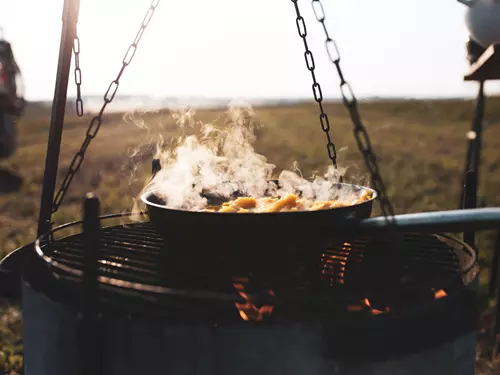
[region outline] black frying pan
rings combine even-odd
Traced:
[[[192,237],[205,236],[207,242],[216,241],[220,243],[227,241],[239,243],[258,242],[294,242],[306,236],[310,241],[313,237],[317,238],[334,229],[342,229],[346,224],[358,222],[369,217],[372,211],[373,202],[377,197],[377,193],[372,189],[358,185],[338,183],[332,185],[331,189],[351,189],[356,193],[360,194],[365,190],[372,190],[372,196],[370,200],[355,205],[326,210],[270,213],[233,213],[199,212],[183,210],[171,209],[166,206],[166,202],[152,191],[142,195],[141,200],[146,204],[149,217],[159,234],[169,242],[181,236],[184,243]],[[205,195],[210,205],[219,205],[228,200],[206,193]],[[242,195],[235,193],[229,200]]]
[[[378,196],[373,189],[357,185],[347,184],[337,184],[333,187],[349,186],[360,192],[369,189],[373,191],[372,199],[357,205],[326,210],[316,211],[247,214],[198,212],[175,210],[167,208],[161,198],[157,197],[154,192],[148,192],[142,195],[141,199],[147,206],[148,215],[160,234],[164,237],[172,237],[174,228],[179,228],[181,233],[185,232],[186,224],[191,231],[196,229],[211,228],[209,230],[224,231],[228,229],[249,231],[259,237],[259,231],[279,233],[284,230],[293,237],[312,227],[324,229],[331,233],[351,229],[362,230],[363,232],[382,231],[390,229],[386,219],[382,216],[369,219],[372,211],[373,202]],[[496,207],[415,213],[394,216],[394,223],[403,231],[435,232],[455,232],[476,231],[497,229],[500,225],[500,208]],[[220,204],[225,200],[206,193],[210,205]],[[241,195],[236,193],[231,199]]]

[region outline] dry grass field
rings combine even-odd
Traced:
[[[382,173],[397,213],[457,209],[467,145],[465,134],[470,129],[474,106],[473,102],[463,100],[415,101],[383,101],[362,103],[360,108],[379,159]],[[166,110],[157,113],[125,115],[112,113],[106,117],[98,136],[94,141],[63,205],[53,218],[59,224],[81,218],[82,195],[92,190],[100,197],[103,213],[121,212],[131,208],[132,198],[138,194],[150,171],[153,148],[148,145],[157,138],[157,130],[166,139],[179,136],[179,128]],[[25,117],[19,124],[20,145],[17,154],[9,160],[0,161],[0,256],[35,239],[48,130],[50,118],[48,113]],[[264,125],[257,137],[256,150],[280,168],[288,168],[297,160],[304,176],[327,164],[324,135],[319,124],[317,107],[313,102],[293,105],[273,106],[254,108],[257,120]],[[500,206],[500,98],[490,98],[487,104],[486,127],[484,138],[483,161],[480,178],[480,205]],[[348,180],[357,182],[366,181],[368,176],[352,135],[352,125],[342,104],[332,103],[326,106],[332,125],[332,135],[339,151],[339,165],[348,168]],[[4,366],[7,374],[16,374],[22,361],[22,344],[19,333],[21,323],[17,309],[0,303],[0,375]],[[63,178],[72,157],[82,142],[90,118],[67,117],[60,160],[59,184]],[[493,233],[482,233],[478,241],[483,269],[482,282],[486,281],[492,246]],[[217,110],[203,110],[196,113],[196,120],[215,121],[222,113]],[[478,368],[482,374],[494,373],[486,360],[479,355]],[[132,124],[131,119],[142,121],[151,128],[149,132]],[[380,214],[377,206],[373,215]]]

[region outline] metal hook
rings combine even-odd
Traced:
[[[157,173],[161,170],[161,164],[160,160],[155,158],[155,159],[152,160],[152,177],[154,178]]]

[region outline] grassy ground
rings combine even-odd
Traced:
[[[457,208],[467,142],[465,136],[470,127],[473,110],[473,102],[460,100],[443,101],[397,101],[362,103],[361,109],[381,165],[381,169],[397,212],[403,213]],[[131,119],[141,119],[137,116],[114,114],[107,117],[98,136],[94,141],[63,205],[53,218],[58,224],[81,218],[81,198],[87,191],[94,191],[101,198],[103,214],[128,210],[131,206],[133,197],[138,193],[150,169],[152,148],[147,145],[155,135],[133,125]],[[49,116],[28,116],[19,123],[20,148],[13,158],[0,162],[0,256],[34,240],[44,166]],[[281,168],[288,168],[296,159],[305,175],[327,163],[324,137],[318,119],[317,105],[310,103],[286,106],[255,108],[257,117],[265,126],[259,134],[255,149]],[[483,161],[480,179],[481,205],[499,206],[500,199],[500,98],[491,98],[488,103],[486,120],[489,125],[485,131]],[[367,174],[351,133],[352,126],[343,107],[338,104],[330,104],[325,107],[331,119],[333,138],[339,150],[339,164],[349,167],[348,172],[352,180],[358,182],[367,179]],[[7,372],[17,373],[21,361],[20,319],[18,309],[4,305],[0,309],[0,375],[2,363]],[[89,119],[67,118],[61,153],[59,181],[63,178],[72,157],[82,142]],[[180,132],[166,112],[143,117],[151,129],[162,128],[162,135],[166,138],[177,136]],[[479,239],[483,267],[483,282],[487,277],[487,267],[490,261],[493,233],[483,233]],[[197,118],[204,121],[216,119],[221,113],[214,110],[197,112]],[[478,363],[482,374],[492,373],[488,361],[480,356]],[[141,151],[132,158],[135,150]]]

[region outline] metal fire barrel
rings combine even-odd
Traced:
[[[153,275],[164,267],[146,269],[147,260],[153,260],[157,254],[155,246],[162,243],[148,222],[126,226],[107,227],[99,231],[100,251],[99,258],[104,265],[99,270],[99,308],[94,310],[79,303],[85,281],[70,272],[83,265],[78,265],[85,243],[79,235],[70,236],[54,242],[43,257],[32,248],[25,252],[21,299],[23,319],[24,365],[25,375],[99,374],[114,375],[159,374],[187,375],[282,374],[335,375],[380,374],[473,375],[475,371],[477,310],[476,285],[478,274],[474,250],[459,241],[452,240],[464,249],[456,259],[461,268],[460,285],[450,286],[442,299],[421,297],[411,308],[353,319],[350,313],[339,314],[341,288],[327,301],[324,290],[316,296],[311,293],[302,294],[307,300],[300,304],[278,305],[267,321],[243,321],[233,301],[212,291],[206,278],[206,294],[192,296],[184,292],[174,293],[176,288],[156,287],[163,293],[152,292]],[[443,273],[452,272],[444,253],[439,254],[434,236],[412,234],[405,236],[410,252],[429,279],[438,270]],[[346,286],[369,268],[356,268],[357,251],[364,251],[364,262],[382,257],[375,249],[363,248],[352,242],[351,275],[345,278]],[[133,275],[140,268],[149,275],[142,284]],[[432,256],[432,263],[424,263],[423,256]],[[303,311],[294,311],[293,306],[300,306]],[[117,264],[116,256],[122,257],[122,263]],[[95,318],[89,319],[92,310],[96,312]]]
[[[159,374],[186,375],[282,374],[335,375],[373,375],[377,374],[434,375],[471,375],[475,373],[476,343],[475,332],[470,332],[437,346],[398,358],[380,362],[364,363],[361,357],[358,362],[329,359],[325,334],[328,330],[324,324],[314,323],[275,324],[268,326],[260,326],[252,324],[220,325],[175,323],[156,319],[104,317],[97,322],[99,329],[99,340],[95,344],[101,356],[101,374],[113,375]],[[78,339],[79,317],[70,308],[54,301],[25,284],[23,288],[23,327],[25,375],[57,375],[78,374],[80,361]],[[380,346],[384,346],[384,334],[379,337]],[[460,308],[454,314],[461,314]]]

